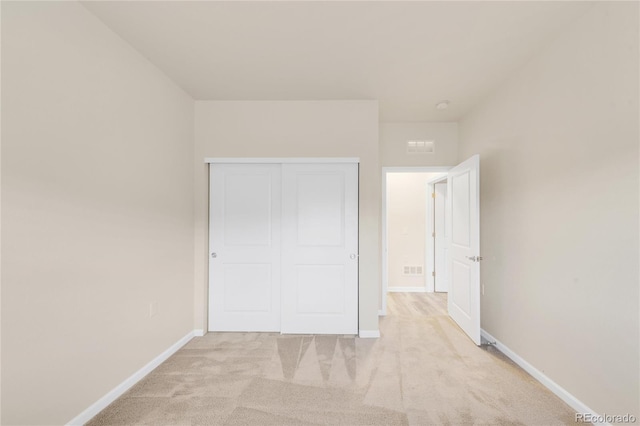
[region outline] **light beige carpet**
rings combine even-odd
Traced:
[[[388,299],[389,315],[381,319],[381,339],[362,339],[351,336],[284,336],[273,333],[213,333],[194,339],[91,421],[90,426],[143,424],[154,425],[357,425],[513,425],[517,424],[540,425],[569,424],[574,422],[574,411],[495,349],[476,347],[446,315],[446,294],[394,293]]]

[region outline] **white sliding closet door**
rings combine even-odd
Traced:
[[[281,233],[281,164],[212,164],[210,171],[210,186],[209,331],[279,331],[281,319],[280,303]]]
[[[283,164],[282,169],[283,195],[282,214],[282,333],[327,334],[357,334],[358,326],[358,164]]]

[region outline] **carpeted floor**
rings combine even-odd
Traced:
[[[540,425],[569,424],[574,422],[574,411],[494,348],[476,347],[446,315],[446,294],[394,293],[388,297],[388,316],[381,319],[381,339],[363,339],[347,336],[282,335],[274,333],[211,333],[193,340],[91,421],[90,426],[143,424],[156,425],[396,425],[512,425],[517,424]]]

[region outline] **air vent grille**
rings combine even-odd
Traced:
[[[403,275],[410,276],[419,276],[423,275],[423,266],[421,265],[404,265],[403,268]]]
[[[407,154],[416,154],[433,153],[435,148],[434,141],[416,140],[407,141]]]

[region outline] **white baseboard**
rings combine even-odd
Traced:
[[[489,342],[495,342],[495,347],[552,392],[578,413],[587,414],[591,414],[592,418],[598,418],[599,416],[587,406],[543,373],[496,339],[490,334],[484,330],[481,330],[481,336]],[[609,423],[594,423],[592,424],[603,425],[609,425]]]
[[[426,288],[421,286],[417,286],[419,287],[388,287],[387,291],[390,292],[416,292],[420,293],[427,292]]]
[[[378,312],[378,316],[386,316],[386,312],[382,309],[381,308]]]
[[[66,424],[70,426],[83,425],[96,415],[119,397],[182,347],[194,337],[202,334],[203,330],[193,330],[175,343],[131,376],[118,385],[104,396],[94,403],[73,419]]]
[[[203,337],[205,333],[203,329],[194,329],[193,332],[193,336],[196,337]]]
[[[378,330],[359,330],[359,337],[362,338],[379,338],[380,336],[380,331]]]

